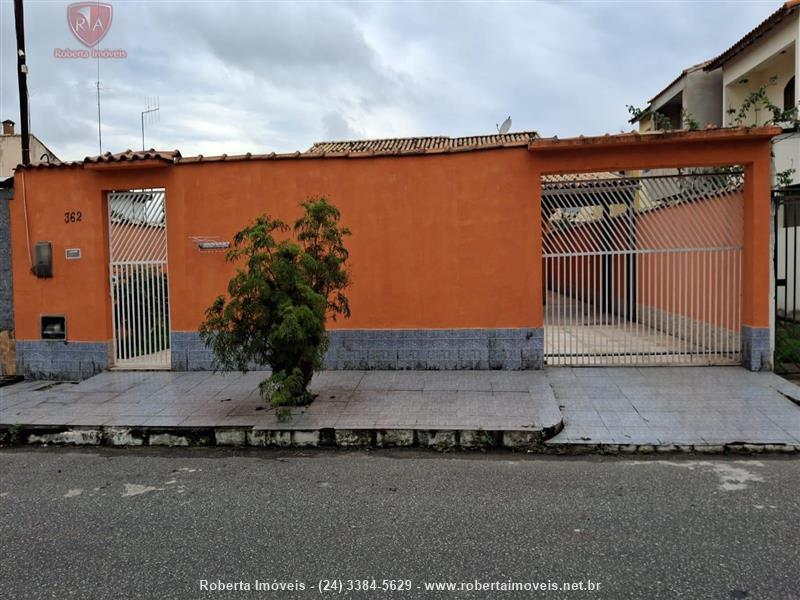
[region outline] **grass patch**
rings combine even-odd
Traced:
[[[800,324],[778,325],[776,332],[775,355],[775,367],[777,371],[781,372],[785,371],[784,364],[791,363],[800,364]]]

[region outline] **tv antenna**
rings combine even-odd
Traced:
[[[146,151],[145,142],[145,122],[151,125],[159,122],[159,112],[160,108],[159,101],[159,97],[150,97],[146,98],[146,108],[141,114],[142,151]]]
[[[500,135],[507,134],[510,129],[512,121],[509,115],[500,125],[496,125],[497,130]]]
[[[98,53],[96,69],[97,67],[97,78],[95,83],[96,89],[97,110],[98,130],[98,134],[99,154],[102,155],[102,140],[101,117],[101,91],[100,68],[100,62],[99,55]]]
[[[100,75],[99,65],[98,63],[97,72],[97,79],[91,82],[91,84],[85,89],[91,89],[96,97],[97,119],[97,128],[99,152],[102,155],[102,134],[101,111],[101,92],[108,92],[112,89],[107,87],[101,82]]]

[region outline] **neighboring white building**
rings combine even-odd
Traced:
[[[722,70],[724,119],[725,126],[737,125],[739,109],[750,93],[765,85],[770,103],[786,110],[797,107],[800,96],[800,6],[800,0],[789,0],[756,27],[707,65],[705,69]],[[776,318],[798,320],[800,290],[796,250],[798,237],[798,206],[796,202],[780,206],[777,213],[778,226],[775,237],[776,253]],[[773,146],[773,172],[777,173],[791,169],[795,170],[791,177],[793,184],[800,183],[800,131],[787,131],[775,139]],[[761,111],[750,110],[743,120],[744,125],[762,124],[772,116]]]
[[[638,123],[640,131],[644,132],[660,128],[656,112],[666,118],[670,128],[682,128],[687,126],[682,117],[686,113],[702,128],[710,124],[718,126],[762,125],[773,117],[762,110],[751,110],[738,122],[739,111],[749,95],[764,85],[771,103],[783,109],[797,108],[800,97],[800,0],[788,0],[761,23],[716,58],[688,68],[650,100],[645,110],[631,123]],[[776,138],[774,146],[774,172],[796,169],[791,179],[794,184],[800,182],[800,132],[788,131]]]
[[[800,0],[789,0],[716,58],[686,69],[651,100],[646,108],[632,123],[638,123],[641,132],[662,128],[682,128],[687,126],[682,117],[686,112],[702,128],[709,124],[720,126],[763,125],[774,117],[762,109],[752,109],[740,116],[740,110],[751,93],[764,86],[770,103],[786,111],[797,106],[800,99]],[[780,206],[777,214],[778,228],[775,235],[777,279],[776,310],[778,318],[800,320],[800,279],[795,249],[800,238],[800,202]],[[793,169],[791,184],[800,184],[800,131],[795,131],[786,125],[784,133],[776,137],[773,146],[773,170],[775,174]],[[650,173],[669,173],[669,170],[655,170]],[[779,183],[775,177],[774,186]]]
[[[647,107],[639,117],[630,121],[638,123],[641,132],[659,129],[656,113],[668,118],[671,129],[680,129],[685,126],[684,115],[696,121],[701,128],[709,125],[722,126],[722,74],[720,70],[704,71],[708,61],[683,70],[680,75],[649,101]]]
[[[765,85],[771,103],[784,109],[796,107],[800,98],[800,78],[798,74],[800,57],[800,0],[789,0],[751,31],[704,67],[706,71],[722,70],[722,99],[724,122],[726,126],[736,125],[737,113],[750,93]],[[788,132],[776,139],[774,146],[774,167],[776,172],[794,168],[793,182],[800,182],[800,132]],[[762,124],[772,117],[762,111],[750,110],[742,124],[747,125]]]
[[[15,123],[9,119],[2,121],[2,135],[0,135],[0,180],[13,176],[13,171],[22,161],[22,136],[15,133]],[[30,133],[30,159],[32,163],[48,161],[58,162],[58,158],[34,135]]]

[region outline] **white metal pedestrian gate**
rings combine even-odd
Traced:
[[[110,245],[110,282],[113,309],[114,367],[128,369],[168,369],[170,365],[169,315],[165,194],[164,190],[142,190],[108,193]]]
[[[545,363],[552,365],[731,364],[740,362],[743,213],[743,176],[740,170],[728,169],[718,171],[636,176],[602,173],[542,177],[543,268],[545,299]]]

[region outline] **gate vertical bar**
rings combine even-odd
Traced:
[[[108,193],[109,217],[110,268],[112,280],[115,367],[148,369],[169,367],[169,331],[165,194],[163,190],[135,190]]]

